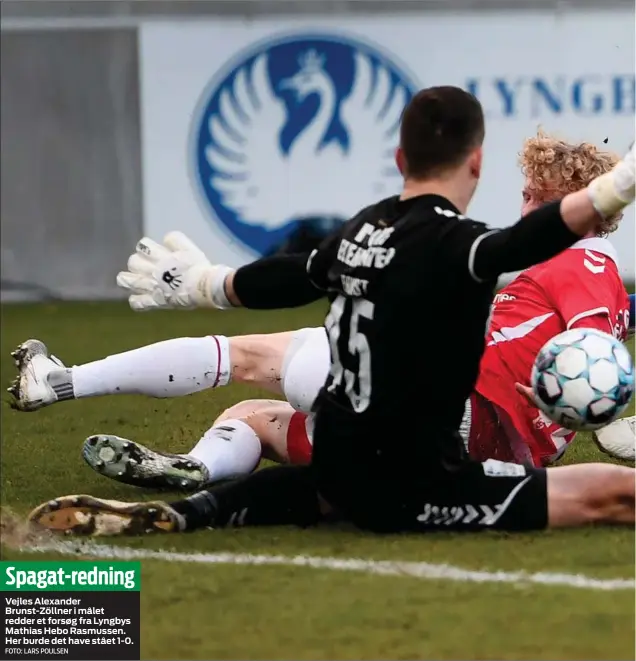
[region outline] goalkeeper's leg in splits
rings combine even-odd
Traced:
[[[10,390],[15,398],[15,409],[33,411],[52,404],[81,398],[115,394],[140,394],[152,397],[178,397],[236,382],[250,384],[286,398],[289,403],[271,400],[264,408],[262,400],[253,406],[247,403],[222,416],[201,436],[186,456],[153,452],[134,442],[111,435],[93,436],[86,440],[83,450],[85,459],[95,469],[110,477],[139,486],[154,488],[181,488],[192,490],[219,479],[251,473],[262,457],[283,463],[287,462],[286,450],[277,443],[269,445],[260,441],[271,436],[264,427],[286,424],[288,410],[308,413],[319,390],[325,382],[329,367],[329,347],[324,328],[306,328],[291,332],[233,337],[213,336],[168,340],[85,364],[68,368],[51,356],[42,341],[30,340],[22,344],[14,354],[20,374]]]

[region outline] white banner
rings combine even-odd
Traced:
[[[585,140],[622,153],[633,139],[635,102],[633,13],[609,10],[603,13],[415,14],[411,16],[260,21],[220,21],[145,24],[140,34],[145,232],[156,238],[173,229],[183,229],[215,260],[236,266],[267,252],[282,241],[299,219],[315,216],[346,218],[363,206],[399,190],[401,184],[393,162],[400,111],[416,89],[441,84],[459,85],[473,92],[482,101],[487,117],[484,176],[469,215],[495,226],[505,226],[518,218],[523,180],[516,159],[524,138],[534,134],[539,126],[573,140]],[[634,278],[634,215],[630,210],[615,238],[624,276]]]

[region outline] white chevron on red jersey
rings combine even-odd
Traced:
[[[495,296],[486,340],[487,346],[480,367],[480,373],[476,388],[480,394],[503,409],[511,416],[520,435],[530,443],[535,463],[547,463],[562,453],[575,434],[552,423],[535,408],[520,400],[514,389],[514,382],[528,384],[533,363],[538,352],[550,338],[571,327],[593,327],[613,334],[620,339],[625,339],[629,320],[629,299],[619,274],[616,253],[610,242],[602,237],[579,240],[574,246],[548,261],[527,270]]]

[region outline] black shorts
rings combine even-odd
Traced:
[[[527,531],[545,529],[548,522],[546,470],[492,460],[481,463],[470,461],[453,470],[441,469],[433,474],[392,483],[378,475],[370,482],[364,478],[358,482],[351,472],[347,486],[339,480],[323,483],[322,495],[340,514],[360,528],[378,532],[478,531],[487,530]]]

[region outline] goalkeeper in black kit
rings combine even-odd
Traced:
[[[331,347],[331,372],[315,404],[314,452],[311,465],[267,468],[243,478],[214,486],[176,502],[122,503],[84,495],[60,497],[33,510],[30,520],[48,528],[74,534],[103,535],[185,531],[206,527],[285,525],[309,526],[336,518],[374,532],[478,531],[485,529],[526,530],[583,525],[592,522],[634,524],[635,472],[630,468],[606,464],[589,464],[541,469],[490,460],[482,464],[468,458],[458,431],[465,405],[477,378],[490,304],[500,274],[521,270],[551,258],[583,237],[604,217],[612,216],[634,201],[634,149],[610,172],[595,179],[588,188],[540,208],[505,230],[494,230],[465,216],[480,179],[485,128],[482,109],[476,98],[456,87],[435,87],[419,91],[404,110],[396,159],[404,180],[402,193],[364,208],[310,255],[288,255],[265,258],[232,272],[222,267],[193,264],[184,250],[158,260],[152,276],[132,271],[123,274],[136,308],[150,299],[154,307],[181,307],[190,303],[218,307],[240,306],[259,309],[297,307],[327,296],[331,304],[325,323]],[[138,251],[152,256],[153,245],[140,245]],[[404,417],[403,411],[421,411],[420,417]],[[419,378],[404,380],[405,371]]]

